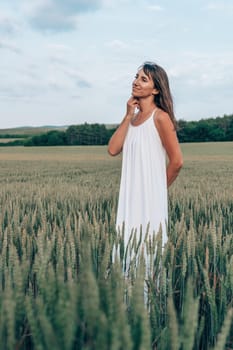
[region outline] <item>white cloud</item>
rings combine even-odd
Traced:
[[[5,34],[14,34],[14,33],[18,32],[21,26],[18,20],[13,16],[3,12],[1,13],[0,14],[0,32],[4,33]]]
[[[67,65],[62,66],[64,67],[61,66],[58,73],[60,73],[60,74],[62,81],[66,81],[69,82],[70,86],[74,88],[77,87],[82,88],[80,89],[87,88],[91,88],[92,86],[92,85],[88,79],[84,77],[82,73],[81,73],[77,70],[71,68],[67,68]]]
[[[163,10],[163,9],[164,8],[159,5],[148,5],[147,8],[148,10],[153,11],[158,11],[159,12]]]
[[[63,65],[67,65],[68,63],[68,59],[72,53],[72,48],[66,45],[62,44],[57,44],[53,43],[55,44],[50,44],[47,46],[49,54],[49,60],[54,63],[56,64]]]
[[[39,13],[36,13],[31,17],[30,22],[32,26],[36,29],[44,31],[49,31],[56,32],[73,30],[76,28],[77,24],[77,17],[72,15],[69,15],[65,16],[59,11],[54,10],[54,12],[52,8],[50,9],[44,10]]]
[[[0,50],[3,49],[4,49],[8,50],[17,54],[20,54],[21,52],[21,50],[14,44],[10,42],[6,41],[0,40]]]
[[[62,70],[65,75],[66,76],[72,80],[79,88],[91,88],[92,86],[92,84],[84,77],[82,73],[75,69],[69,68],[66,67],[68,66],[64,66]]]
[[[86,80],[79,79],[78,81],[77,79],[77,86],[81,88],[91,88],[91,84]]]
[[[208,3],[206,7],[208,11],[209,10],[216,11],[220,11],[233,12],[233,5],[232,1],[231,3],[229,2],[219,1],[217,2],[212,2]]]
[[[116,39],[114,40],[113,40],[109,42],[108,41],[105,45],[108,47],[119,50],[125,49],[129,46],[124,42],[120,40]]]
[[[172,90],[174,97],[178,118],[193,119],[210,117],[212,115],[220,115],[224,113],[232,113],[232,105],[231,98],[233,91],[233,53],[224,52],[216,53],[187,52],[179,57],[178,62],[172,64],[168,70],[168,74],[170,78]]]
[[[78,20],[77,16],[88,11],[94,11],[101,7],[102,1],[100,0],[65,0],[67,1],[59,0],[35,0],[33,1],[25,0],[23,6],[24,11],[33,27],[39,30],[46,31],[56,31],[54,32],[67,31],[72,30],[76,28]]]
[[[44,87],[38,85],[38,83],[35,83],[27,81],[23,81],[18,80],[14,85],[10,83],[0,86],[0,99],[9,100],[20,100],[25,102],[29,102],[36,99],[40,97],[44,94],[45,90]]]
[[[49,77],[48,80],[48,84],[49,88],[50,88],[56,92],[63,91],[68,88],[67,84],[64,83],[64,80],[62,80],[62,81],[57,78],[53,77]]]
[[[131,0],[102,0],[102,5],[106,8],[110,8],[110,9],[115,7],[118,6],[123,6],[131,3]],[[133,1],[136,2],[136,0]]]
[[[182,59],[179,64],[173,64],[169,71],[169,75],[175,79],[186,79],[189,81],[195,82],[196,85],[207,85],[212,86],[215,84],[224,84],[228,82],[233,82],[233,54],[224,52],[220,53],[211,53],[187,52]]]
[[[56,51],[60,53],[70,53],[72,49],[71,47],[63,44],[59,44],[53,43],[51,44],[49,44],[48,47],[50,49]]]

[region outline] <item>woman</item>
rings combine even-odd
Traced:
[[[181,151],[179,145],[176,133],[176,123],[173,108],[173,103],[167,75],[163,68],[152,62],[146,62],[139,68],[132,85],[132,95],[128,101],[125,117],[109,141],[108,150],[109,154],[113,156],[119,154],[123,149],[122,169],[120,189],[116,224],[119,231],[124,230],[124,237],[125,247],[127,246],[132,232],[136,234],[137,240],[141,234],[142,241],[145,237],[146,233],[155,234],[162,228],[163,245],[167,240],[167,232],[166,228],[168,216],[167,189],[173,182],[176,178],[183,164]]]

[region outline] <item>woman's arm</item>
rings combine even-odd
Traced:
[[[138,101],[133,97],[132,97],[128,100],[127,105],[127,109],[126,114],[121,123],[110,139],[108,146],[108,151],[110,155],[115,156],[119,154],[121,152],[128,129],[130,122],[134,115],[135,109],[138,105]]]
[[[168,114],[161,110],[157,112],[157,115],[155,120],[155,124],[159,133],[161,140],[166,151],[168,157],[167,174],[167,186],[169,187],[174,181],[178,175],[180,170],[183,165],[183,159],[176,132],[173,124]]]
[[[119,154],[122,150],[122,149],[127,132],[129,124],[131,119],[130,117],[126,115],[121,123],[112,136],[108,144],[108,152],[111,156],[115,156]]]

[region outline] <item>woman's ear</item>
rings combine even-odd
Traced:
[[[158,95],[159,93],[159,89],[158,91],[155,87],[152,92],[152,95]]]

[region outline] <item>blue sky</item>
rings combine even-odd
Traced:
[[[15,126],[66,125],[84,123],[119,123],[124,115],[126,102],[131,92],[131,83],[140,64],[147,60],[154,61],[164,67],[168,74],[172,91],[177,119],[196,120],[233,113],[233,0],[216,1],[212,0],[35,0],[0,0],[0,128],[17,127]]]

